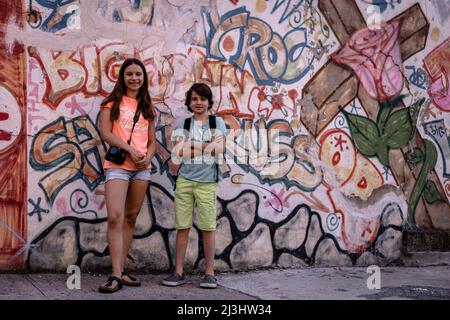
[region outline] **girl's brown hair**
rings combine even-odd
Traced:
[[[148,91],[148,78],[147,73],[145,67],[141,61],[137,59],[133,58],[127,58],[123,63],[120,69],[118,79],[111,93],[105,98],[101,104],[103,106],[111,102],[112,102],[112,106],[110,116],[111,121],[118,120],[120,113],[120,105],[122,98],[126,93],[127,88],[124,79],[125,69],[129,66],[133,64],[140,66],[142,70],[144,80],[142,85],[139,89],[136,99],[138,100],[138,109],[142,115],[145,119],[153,121],[156,116],[156,112],[152,103],[150,95]]]

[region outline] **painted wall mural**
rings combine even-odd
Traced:
[[[6,29],[7,23],[13,23],[24,28],[24,18],[21,14],[23,11],[20,5],[6,3],[0,5],[0,119],[0,246],[0,266],[7,265],[13,268],[20,268],[24,262],[27,250],[27,183],[28,179],[26,121],[27,114],[26,93],[26,57],[23,45],[16,43],[9,45],[5,42]]]
[[[388,264],[400,258],[402,232],[407,228],[450,230],[450,86],[450,12],[441,1],[316,0],[196,1],[21,0],[14,4],[0,3],[0,257],[0,269],[63,270],[75,263],[86,269],[110,267],[102,160],[107,147],[100,139],[97,125],[100,102],[114,85],[121,62],[131,55],[144,61],[150,81],[149,89],[157,110],[157,154],[154,160],[153,178],[139,216],[128,262],[131,269],[168,270],[174,265],[175,232],[174,228],[173,177],[178,167],[171,158],[171,133],[180,120],[188,116],[183,95],[193,82],[204,82],[212,87],[215,99],[213,113],[223,118],[229,129],[224,163],[219,167],[223,177],[218,194],[216,263],[218,270],[241,270],[273,266],[330,266]],[[188,268],[204,268],[201,233],[195,225],[189,236]]]

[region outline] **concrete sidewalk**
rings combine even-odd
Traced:
[[[391,267],[381,268],[380,290],[367,288],[367,280],[370,275],[365,268],[356,267],[328,268],[274,269],[261,271],[217,274],[218,286],[215,290],[198,288],[200,275],[188,275],[186,284],[175,288],[159,285],[166,274],[144,274],[134,275],[144,282],[142,286],[137,288],[127,287],[113,294],[101,294],[97,292],[98,285],[107,279],[106,274],[81,273],[81,289],[68,289],[66,283],[70,274],[0,274],[0,300],[102,300],[106,299],[131,300],[285,300],[322,299],[326,300],[343,299],[443,299],[450,300],[450,266],[436,266],[415,268],[407,267]]]

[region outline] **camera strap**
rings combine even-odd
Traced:
[[[135,113],[135,114],[133,118],[133,125],[131,131],[130,137],[128,141],[127,142],[128,145],[130,145],[134,128],[139,119],[140,115],[140,110],[138,105]]]

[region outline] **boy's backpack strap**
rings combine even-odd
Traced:
[[[209,127],[212,131],[213,128],[215,130],[217,126],[216,121],[216,117],[213,115],[209,115]],[[219,180],[219,166],[216,161],[215,165],[216,173],[216,177],[215,181],[218,182]]]
[[[210,129],[216,129],[216,117],[213,115],[209,115],[209,125]]]
[[[184,133],[188,132],[189,134],[191,125],[192,119],[192,117],[188,117],[190,118],[185,119],[184,124]],[[189,138],[189,135],[188,136],[185,138]]]
[[[185,119],[183,127],[184,129],[183,133],[185,134],[185,138],[188,139],[189,137],[190,128],[192,120],[192,117],[188,117],[190,118]],[[173,177],[174,181],[174,185],[173,189],[175,192],[176,187],[176,183],[179,175],[179,172],[181,168],[181,164],[180,164],[177,170],[176,176],[175,174]],[[187,137],[186,135],[187,133]]]

